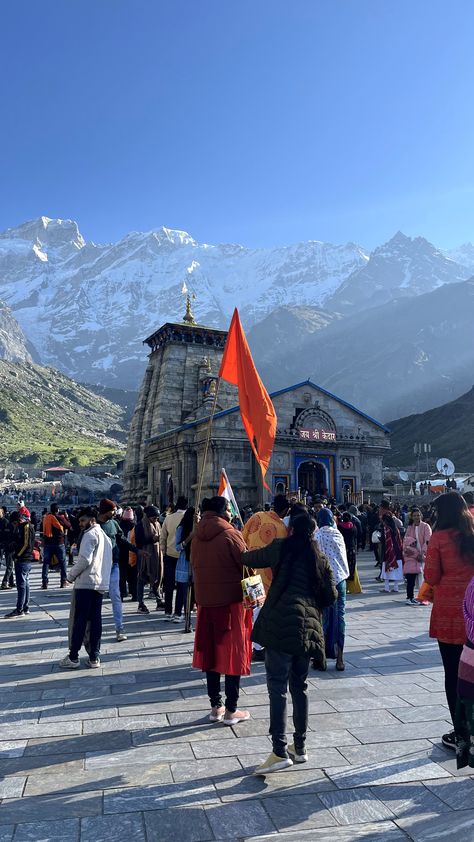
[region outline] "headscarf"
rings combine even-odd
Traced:
[[[317,513],[317,519],[318,527],[321,528],[325,526],[334,527],[335,523],[334,520],[333,515],[330,509],[324,507]]]

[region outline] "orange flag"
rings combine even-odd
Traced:
[[[273,404],[256,369],[247,340],[242,327],[238,311],[235,308],[227,338],[219,374],[220,378],[238,387],[240,411],[244,427],[254,454],[261,468],[264,486],[270,490],[265,480],[275,440],[277,417]]]

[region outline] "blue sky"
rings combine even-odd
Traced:
[[[284,244],[306,239],[354,240],[370,248],[389,238],[398,228],[411,235],[423,234],[444,248],[474,239],[474,150],[473,83],[474,3],[470,0],[195,0],[2,0],[0,54],[2,129],[0,133],[0,230],[41,214],[77,219],[84,235],[98,242],[114,240],[131,230],[147,230],[163,225],[185,229],[203,242],[240,242],[252,246]]]

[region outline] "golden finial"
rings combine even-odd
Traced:
[[[185,281],[182,288],[182,294],[186,296],[186,310],[185,314],[183,318],[183,322],[193,325],[197,323],[196,322],[191,308],[191,298]],[[195,297],[193,294],[193,300]]]

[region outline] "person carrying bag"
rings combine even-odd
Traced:
[[[316,524],[308,512],[299,508],[292,511],[289,524],[290,537],[275,540],[267,547],[243,553],[242,559],[245,566],[255,569],[272,567],[273,579],[272,584],[253,629],[252,640],[265,647],[265,660],[270,706],[270,731],[274,750],[265,762],[255,770],[255,775],[264,775],[284,769],[296,763],[305,763],[308,758],[305,745],[308,717],[307,675],[312,657],[323,669],[325,665],[325,645],[322,624],[322,611],[336,601],[338,594],[328,560],[319,550],[313,539]],[[288,685],[293,703],[294,743],[288,747],[286,735]]]

